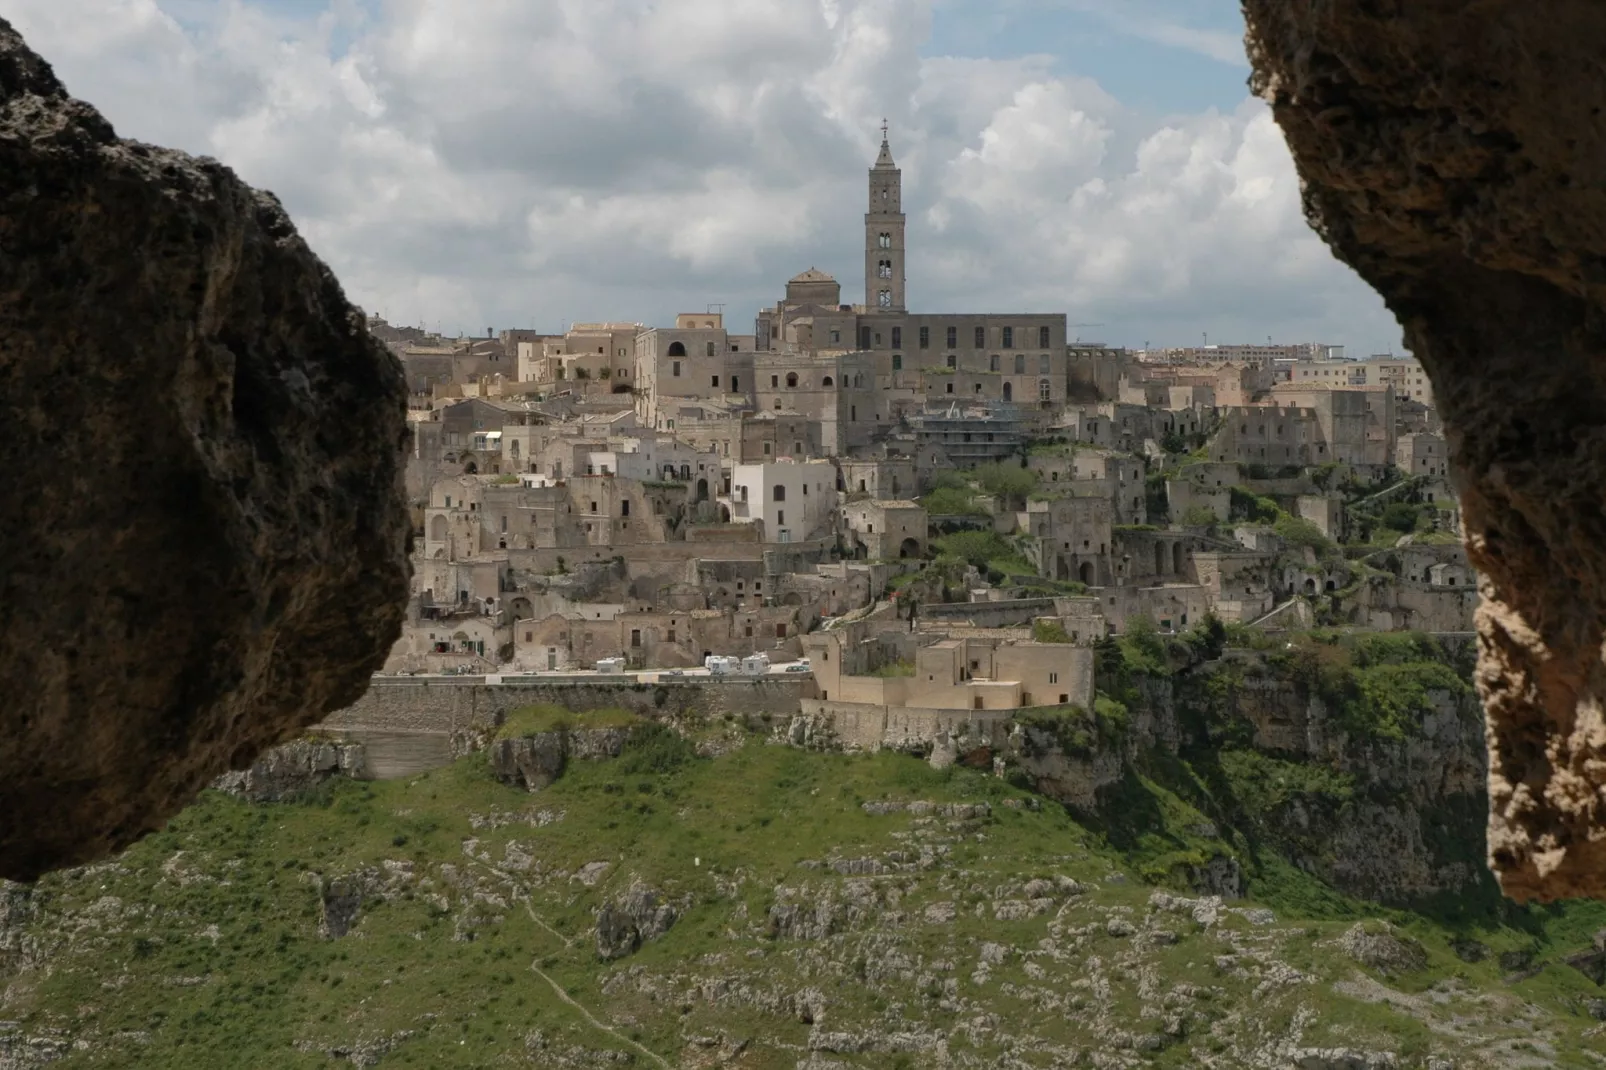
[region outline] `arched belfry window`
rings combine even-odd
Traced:
[[[891,248],[891,234],[888,232],[881,232],[879,235],[879,246],[882,248]]]

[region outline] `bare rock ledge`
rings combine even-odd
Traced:
[[[218,162],[119,139],[94,108],[70,98],[49,67],[0,19],[0,462],[0,696],[0,877],[22,880],[117,851],[162,823],[215,777],[361,695],[399,631],[407,595],[409,524],[401,489],[406,389],[396,360],[369,338],[359,315],[271,195],[254,191]]]
[[[1243,0],[1253,87],[1272,107],[1304,181],[1307,216],[1336,253],[1381,293],[1432,380],[1459,478],[1470,557],[1483,576],[1478,683],[1486,708],[1490,763],[1489,858],[1506,894],[1520,900],[1606,895],[1606,495],[1606,26],[1606,7],[1589,1],[1467,3],[1451,0]]]

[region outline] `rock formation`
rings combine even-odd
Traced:
[[[308,249],[273,196],[254,191],[218,162],[122,140],[93,108],[69,97],[49,66],[0,20],[0,454],[8,475],[0,492],[0,690],[8,699],[0,710],[0,877],[22,879],[118,850],[159,825],[215,777],[361,695],[399,631],[407,594],[409,521],[401,494],[406,392],[398,364],[369,335],[332,275]]]
[[[1606,200],[1606,92],[1591,80],[1606,33],[1606,10],[1585,1],[1470,6],[1449,0],[1243,0],[1254,90],[1270,103],[1303,178],[1308,219],[1338,255],[1381,293],[1433,381],[1460,482],[1469,553],[1483,577],[1478,683],[1486,708],[1490,757],[1489,858],[1504,891],[1518,900],[1606,894],[1606,532],[1606,393],[1601,356],[1606,350]]]

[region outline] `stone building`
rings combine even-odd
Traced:
[[[1406,476],[1448,477],[1448,453],[1446,440],[1441,435],[1419,432],[1401,436],[1396,447],[1395,464]]]
[[[755,322],[755,345],[759,350],[814,352],[857,350],[871,354],[876,387],[914,389],[936,383],[935,395],[1007,401],[1032,411],[1052,411],[1064,403],[1068,379],[1067,316],[1047,313],[920,314],[910,312],[906,283],[906,217],[901,208],[901,177],[885,135],[867,182],[867,210],[864,217],[865,289],[863,304],[843,305],[837,280],[813,268],[789,280],[783,300],[759,312]],[[926,369],[937,374],[923,380]]]
[[[921,558],[927,548],[928,520],[926,510],[913,501],[881,500],[872,499],[848,503],[841,508],[845,552],[855,557],[879,560]]]

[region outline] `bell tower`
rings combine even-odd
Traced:
[[[881,127],[882,139],[878,156],[869,172],[868,189],[868,208],[865,217],[866,243],[865,266],[866,271],[865,306],[869,312],[906,312],[905,279],[905,216],[901,209],[901,172],[894,163],[887,138],[888,126],[884,119]]]

